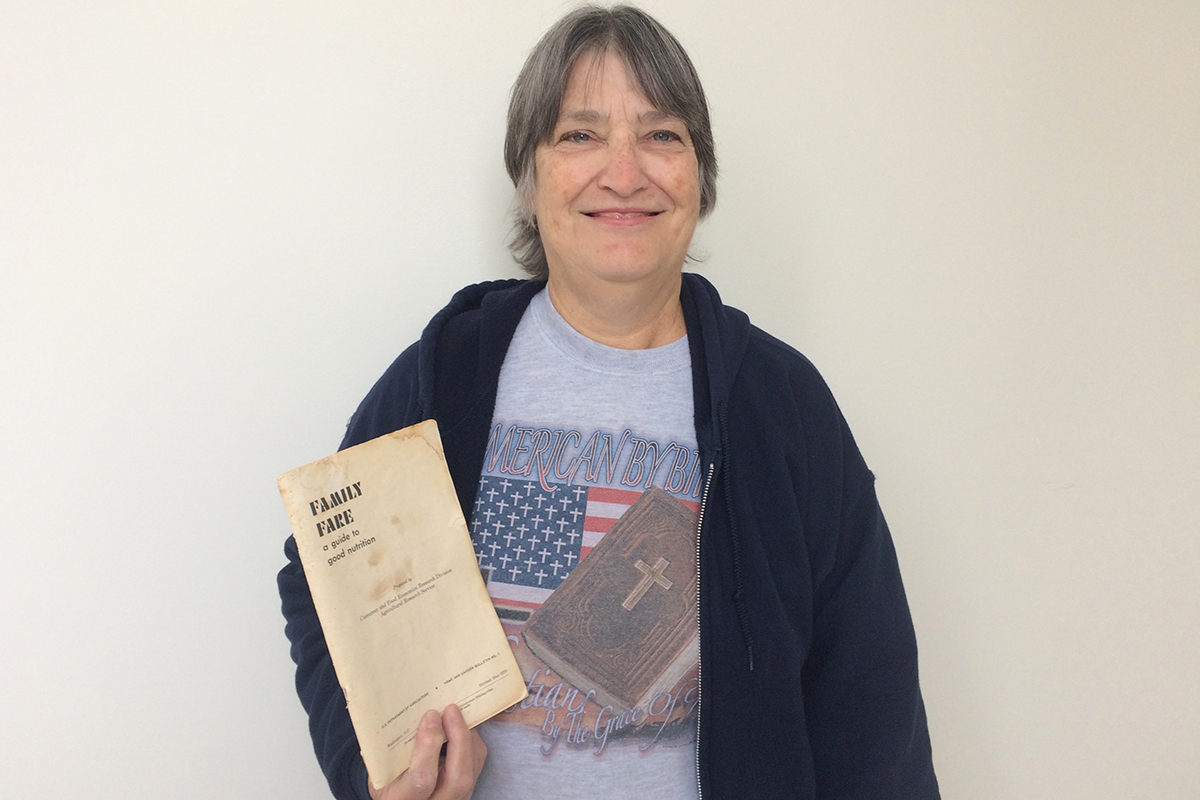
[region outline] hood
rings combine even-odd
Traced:
[[[698,443],[702,452],[713,461],[721,443],[718,425],[721,412],[728,400],[731,386],[739,371],[750,339],[751,325],[745,313],[723,304],[715,286],[696,273],[684,273],[681,298],[688,334],[693,366],[694,397]]]
[[[504,357],[514,332],[532,297],[545,286],[545,282],[519,279],[506,279],[470,285],[457,292],[446,306],[431,319],[422,332],[418,348],[418,402],[421,419],[437,417],[441,427],[452,427],[481,401],[494,394]]]

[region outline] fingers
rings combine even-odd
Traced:
[[[486,757],[486,747],[478,733],[467,726],[460,709],[455,705],[449,705],[441,715],[429,710],[422,718],[417,731],[412,760],[408,769],[384,789],[378,791],[368,784],[369,794],[376,800],[469,800]],[[446,744],[444,761],[442,755],[442,743]]]
[[[406,791],[400,796],[414,800],[426,800],[432,796],[438,783],[441,748],[446,741],[441,716],[431,710],[422,717],[417,731],[412,760],[408,769],[398,778],[398,782],[405,784]]]
[[[473,756],[473,767],[475,780],[477,781],[485,763],[487,752],[487,747],[477,730],[472,729],[470,733]]]
[[[368,783],[367,788],[375,800],[469,800],[487,756],[487,747],[476,731],[468,728],[457,705],[448,705],[440,716],[437,711],[428,711],[421,718],[413,748],[413,759],[402,775],[378,791]],[[443,741],[446,745],[444,759],[442,752]]]
[[[446,757],[441,785],[441,789],[445,791],[447,800],[465,800],[470,797],[486,756],[486,747],[476,731],[471,730],[466,724],[460,709],[455,705],[449,705],[442,714],[442,723],[447,741]]]

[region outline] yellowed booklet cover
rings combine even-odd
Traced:
[[[282,475],[277,479],[322,627],[372,784],[380,789],[409,767],[418,722],[426,711],[458,703],[469,726],[474,726],[526,697],[525,685],[478,569],[477,561],[444,457],[436,422],[429,420],[361,444]]]

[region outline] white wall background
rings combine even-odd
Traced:
[[[510,190],[499,159],[507,91],[530,45],[567,6],[556,2],[115,2],[0,1],[0,797],[326,798],[295,695],[274,582],[287,527],[274,476],[332,451],[357,400],[460,284],[514,273],[503,246]],[[1200,4],[1178,0],[1103,2],[872,0],[838,3],[655,0],[647,4],[689,47],[710,93],[722,170],[718,211],[700,232],[707,276],[761,325],[806,351],[829,379],[875,472],[899,551],[922,649],[923,686],[945,798],[1195,798],[1200,796],[1200,56]]]

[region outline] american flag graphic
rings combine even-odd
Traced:
[[[550,484],[546,490],[539,481],[520,480],[499,476],[483,475],[481,479],[471,519],[471,536],[478,562],[496,607],[517,613],[501,614],[502,618],[522,619],[543,603],[627,510],[642,495],[641,491],[582,485]],[[684,500],[685,504],[698,511],[698,502]]]

